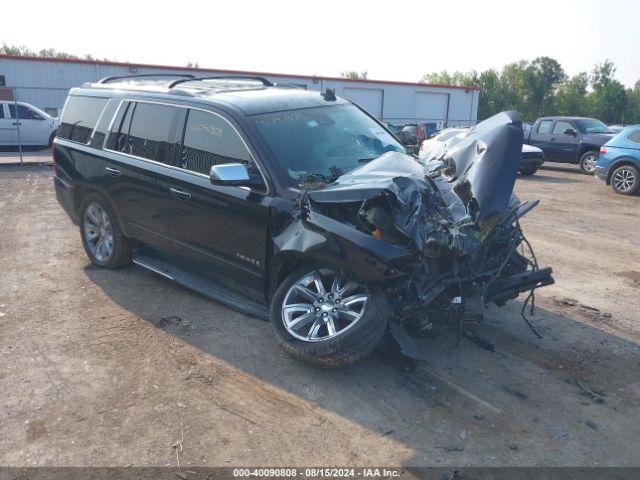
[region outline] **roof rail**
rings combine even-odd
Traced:
[[[193,81],[212,80],[253,80],[261,82],[263,86],[273,86],[275,85],[264,77],[256,76],[230,75],[232,76],[210,76],[193,78],[189,78],[179,79],[172,82],[167,85],[169,89],[173,88],[178,85],[182,83]]]
[[[106,77],[102,79],[97,82],[99,84],[104,84],[116,80],[145,77],[186,77],[185,80],[194,79],[196,78],[190,74],[174,74],[158,73],[156,74],[139,74],[116,76],[112,76]]]

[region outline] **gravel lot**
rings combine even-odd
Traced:
[[[551,166],[518,181],[517,190],[522,199],[541,198],[542,204],[522,221],[542,265],[553,266],[557,284],[539,291],[534,322],[544,339],[538,340],[519,318],[520,300],[502,309],[490,308],[480,334],[497,346],[494,353],[452,333],[442,333],[428,342],[427,361],[414,373],[404,373],[375,355],[360,364],[334,371],[317,370],[286,357],[277,347],[268,323],[244,316],[136,266],[110,272],[92,267],[82,249],[78,232],[55,201],[50,167],[0,167],[0,390],[0,466],[163,465],[201,466],[436,465],[478,466],[589,465],[638,466],[640,429],[640,225],[637,218],[640,197],[620,197],[593,178],[579,174],[575,167]],[[182,453],[172,446],[182,439]]]

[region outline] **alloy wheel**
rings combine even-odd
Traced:
[[[289,334],[298,339],[309,342],[316,342],[328,340],[344,333],[354,326],[363,316],[369,302],[370,296],[367,288],[348,278],[341,273],[329,270],[320,270],[309,273],[296,281],[289,289],[284,297],[281,312],[283,323]]]
[[[630,190],[634,184],[635,180],[635,173],[630,169],[622,167],[616,170],[611,181],[616,189],[621,192],[626,192]]]
[[[594,155],[588,155],[583,161],[583,170],[589,173],[593,173],[595,171],[595,167],[597,162],[597,157]]]
[[[85,211],[83,222],[83,227],[86,243],[91,253],[98,262],[105,263],[111,258],[113,251],[113,232],[111,223],[107,214],[103,208],[97,203],[91,203]]]

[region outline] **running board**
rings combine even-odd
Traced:
[[[138,265],[174,281],[179,284],[185,287],[195,291],[244,314],[264,320],[269,320],[269,312],[268,307],[248,298],[244,297],[229,289],[221,286],[211,281],[193,274],[173,264],[143,253],[137,252],[132,259],[133,263]]]

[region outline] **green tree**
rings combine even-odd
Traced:
[[[556,90],[559,84],[566,81],[567,76],[558,61],[549,57],[537,57],[523,68],[523,87],[527,109],[526,116],[530,119],[548,114],[554,112],[554,105]]]
[[[353,79],[367,79],[368,77],[368,72],[366,71],[359,72],[355,71],[345,71],[340,73],[342,78]]]
[[[634,124],[640,123],[640,80],[637,80],[633,88],[627,89],[626,93],[627,101],[627,105],[624,114],[623,123]]]
[[[592,72],[591,77],[592,92],[590,96],[591,114],[606,123],[616,123],[624,121],[624,113],[627,109],[628,101],[626,92],[624,87],[619,81],[614,78],[616,67],[611,61],[607,60],[595,66]]]
[[[559,85],[556,93],[555,104],[556,105],[555,112],[559,115],[571,115],[586,116],[590,114],[590,109],[588,103],[588,95],[589,78],[586,72],[582,72],[570,78],[571,79]]]

